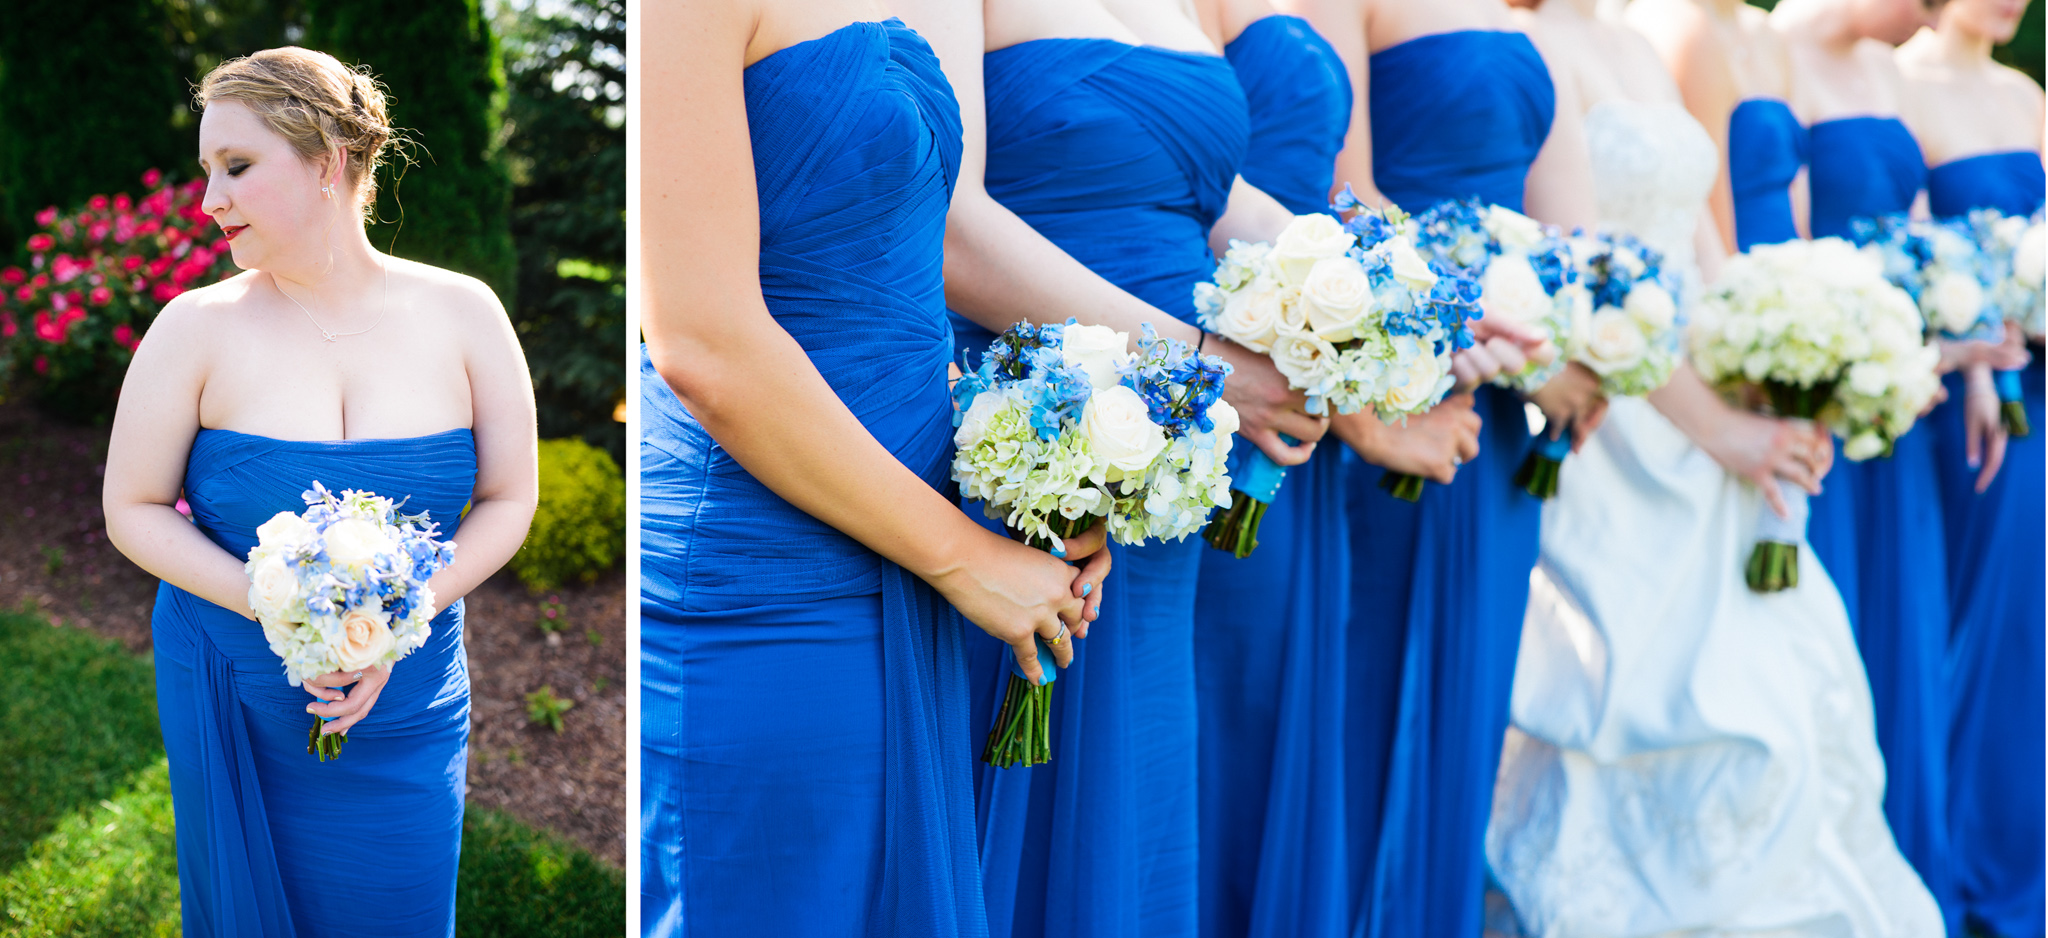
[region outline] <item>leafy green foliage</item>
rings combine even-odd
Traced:
[[[465,816],[457,910],[457,938],[496,938],[515,935],[524,938],[617,938],[625,933],[625,885],[623,873],[602,863],[556,837],[532,829],[499,812],[471,809]]]
[[[518,303],[512,315],[533,373],[542,437],[579,436],[624,462],[624,427],[612,414],[624,397],[625,259],[624,0],[570,0],[557,15],[542,15],[527,7],[504,7],[498,16],[511,92],[506,151],[514,182],[512,229],[519,255]]]
[[[624,480],[620,470],[609,454],[577,439],[542,440],[539,445],[539,503],[524,545],[508,565],[523,583],[536,592],[573,582],[589,583],[619,560],[624,548]]]
[[[525,695],[528,708],[528,724],[548,726],[558,735],[564,731],[563,715],[575,706],[575,700],[556,696],[551,686],[544,686]]]

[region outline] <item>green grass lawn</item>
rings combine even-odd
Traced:
[[[158,735],[151,663],[82,630],[53,627],[38,616],[0,612],[0,671],[8,682],[0,692],[0,891],[0,938],[175,936],[180,932],[170,785]],[[458,935],[575,938],[624,934],[624,875],[566,842],[502,814],[472,809],[466,817],[457,903]]]

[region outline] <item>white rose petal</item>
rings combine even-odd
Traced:
[[[355,607],[346,611],[341,618],[340,634],[332,648],[342,671],[360,671],[374,666],[393,649],[396,640],[389,626],[389,615],[380,608]]]
[[[298,579],[280,554],[272,553],[251,564],[248,573],[250,584],[248,597],[251,608],[260,618],[282,620],[288,618],[288,611],[301,596],[301,589]]]
[[[1009,400],[1002,392],[995,390],[985,390],[976,396],[963,416],[961,424],[956,430],[954,441],[957,448],[970,449],[980,444],[985,437],[990,420],[1007,406]]]
[[[329,526],[324,533],[329,561],[339,566],[356,567],[395,549],[395,545],[385,531],[377,524],[358,518],[345,518]]]
[[[1342,256],[1354,246],[1355,240],[1334,217],[1325,214],[1296,215],[1275,241],[1269,257],[1284,282],[1291,286],[1301,286],[1318,260]]]
[[[1544,289],[1541,280],[1526,256],[1519,253],[1503,253],[1494,259],[1481,277],[1482,303],[1488,317],[1497,317],[1508,322],[1525,325],[1540,322],[1552,309],[1553,299]]]
[[[1277,369],[1288,378],[1293,388],[1305,390],[1316,389],[1323,383],[1339,354],[1333,345],[1312,335],[1292,335],[1279,337],[1270,354]]]
[[[1143,399],[1130,388],[1119,385],[1094,392],[1084,409],[1081,428],[1096,458],[1105,464],[1126,474],[1142,473],[1165,448],[1167,441],[1164,430],[1152,421]]]
[[[1251,350],[1263,353],[1269,350],[1276,333],[1284,303],[1284,289],[1273,281],[1260,280],[1230,294],[1225,301],[1216,331]]]
[[[1373,298],[1369,279],[1360,265],[1348,257],[1320,259],[1312,268],[1302,287],[1299,302],[1305,313],[1307,326],[1316,336],[1333,343],[1343,342],[1355,337],[1357,324],[1368,310]]]
[[[280,512],[257,528],[258,543],[267,546],[300,546],[311,540],[317,532],[313,526],[298,515],[290,512]]]
[[[1641,362],[1648,349],[1648,342],[1637,322],[1623,311],[1610,306],[1601,308],[1592,315],[1580,360],[1596,372],[1604,376],[1632,368]]]
[[[2028,227],[2019,238],[2015,248],[2012,262],[2013,276],[2023,284],[2040,289],[2048,279],[2048,233],[2044,233],[2044,225],[2036,224]]]
[[[1118,383],[1120,366],[1134,357],[1128,352],[1129,334],[1115,331],[1105,326],[1072,324],[1064,328],[1062,342],[1063,362],[1069,366],[1080,366],[1086,371],[1094,388],[1102,389]]]
[[[1440,384],[1445,376],[1445,369],[1437,357],[1422,349],[1403,366],[1397,365],[1390,387],[1384,398],[1390,410],[1401,412],[1414,412],[1430,404],[1437,395]]]
[[[1519,213],[1494,205],[1488,205],[1484,226],[1489,235],[1505,247],[1525,251],[1532,249],[1544,239],[1543,225],[1533,219]]]
[[[1654,283],[1640,282],[1633,286],[1624,304],[1624,310],[1652,333],[1662,333],[1672,328],[1676,320],[1677,307],[1670,293]]]
[[[1975,278],[1957,271],[1943,271],[1922,293],[1922,307],[1942,331],[1957,335],[1967,334],[1976,323],[1982,311],[1986,297],[1982,287]]]
[[[1864,461],[1882,454],[1885,447],[1882,437],[1876,433],[1868,431],[1854,435],[1843,444],[1843,455],[1853,461]]]
[[[1389,242],[1389,255],[1394,276],[1414,291],[1420,292],[1427,291],[1435,285],[1437,277],[1411,243],[1404,238]]]

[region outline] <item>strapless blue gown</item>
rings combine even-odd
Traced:
[[[352,729],[341,760],[322,763],[306,752],[310,695],[287,682],[257,623],[169,584],[161,584],[152,619],[159,713],[169,764],[175,820],[183,934],[197,938],[255,938],[377,935],[381,938],[445,938],[454,934],[454,900],[465,791],[470,689],[463,645],[463,604],[458,600],[432,619],[429,642],[397,664],[374,709]],[[205,428],[194,439],[183,484],[198,529],[238,559],[256,545],[256,528],[280,511],[304,511],[302,495],[316,479],[331,490],[362,489],[406,502],[408,510],[426,510],[450,538],[474,485],[476,462],[473,434],[466,428],[418,438],[316,442],[289,441]],[[370,831],[376,852],[374,866],[336,877],[336,835]]]
[[[1480,456],[1463,466],[1452,486],[1430,485],[1416,505],[1389,497],[1376,486],[1383,471],[1347,453],[1353,560],[1347,734],[1351,873],[1360,897],[1354,932],[1371,938],[1479,934],[1484,870],[1483,848],[1531,572],[1537,558],[1542,504],[1512,482],[1532,440],[1519,396],[1489,385],[1477,393],[1484,424]],[[1548,135],[1556,103],[1546,64],[1522,33],[1468,31],[1425,36],[1372,54],[1369,65],[1375,184],[1395,204],[1417,212],[1446,199],[1471,198],[1520,210],[1527,171]]]
[[[1751,98],[1740,102],[1730,115],[1728,141],[1729,177],[1735,210],[1738,250],[1745,251],[1756,244],[1786,243],[1799,237],[1793,211],[1790,188],[1808,160],[1808,132],[1784,101],[1768,98]]]
[[[1054,688],[1051,764],[999,770],[980,765],[977,795],[991,935],[1002,936],[1187,936],[1197,932],[1197,753],[1194,640],[1196,581],[1206,544],[1195,536],[1176,542],[1117,548],[1100,615]],[[987,187],[991,195],[1092,271],[1169,314],[1193,321],[1193,286],[1213,273],[1207,233],[1223,210],[1246,145],[1247,119],[1243,92],[1223,58],[1095,39],[1052,39],[1024,42],[984,56],[988,130]],[[1008,677],[1009,647],[979,634],[971,637],[976,732],[985,732]],[[957,347],[978,355],[993,337],[989,332],[956,315]]]
[[[1344,636],[1348,626],[1350,561],[1342,446],[1332,438],[1306,464],[1291,468],[1261,527],[1258,549],[1243,561],[1221,551],[1204,551],[1197,603],[1195,661],[1201,736],[1201,935],[1205,936],[1347,936],[1351,901],[1346,864],[1344,761]],[[1326,211],[1336,157],[1349,124],[1352,99],[1348,74],[1333,48],[1302,19],[1274,14],[1249,24],[1224,50],[1250,103],[1251,143],[1240,175],[1298,214]]]
[[[1871,684],[1878,740],[1888,769],[1884,811],[1899,847],[1941,905],[1952,934],[1960,934],[1946,818],[1949,702],[1944,670],[1948,644],[1949,612],[1943,526],[1932,430],[1918,425],[1896,443],[1893,456],[1856,463],[1840,458],[1814,503],[1810,541],[1843,592]],[[1917,142],[1896,118],[1857,117],[1818,122],[1811,129],[1812,230],[1815,237],[1847,237],[1851,219],[1908,211],[1926,182],[1927,172]],[[1835,573],[1855,567],[1854,579]]]
[[[642,910],[649,935],[982,935],[985,931],[973,839],[967,687],[961,619],[918,578],[775,495],[734,461],[680,403],[642,353]],[[961,149],[958,108],[931,48],[911,29],[892,21],[856,24],[772,54],[745,70],[744,85],[760,203],[760,279],[769,309],[870,434],[936,490],[948,483],[952,433],[946,375],[950,334],[943,313],[942,240]]]
[[[1962,915],[2007,938],[2040,938],[2044,933],[2044,815],[2040,792],[2048,762],[2043,743],[2048,731],[2039,702],[2048,692],[2044,671],[2044,523],[2048,523],[2048,505],[2044,505],[2043,349],[2036,343],[2033,362],[2022,374],[2022,396],[2035,434],[2008,442],[2003,468],[1984,494],[1974,492],[1977,471],[1966,466],[1962,375],[1945,376],[1950,398],[1930,416],[1939,462],[1952,618],[1949,677],[1953,708],[1949,746],[1948,819],[1956,868],[1956,897]],[[1993,153],[1943,164],[1930,172],[1929,197],[1937,215],[1952,216],[1988,206],[2010,215],[2028,216],[2043,205],[2044,169],[2038,153]]]

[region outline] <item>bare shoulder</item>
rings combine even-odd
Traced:
[[[1625,8],[1622,17],[1628,26],[1644,36],[1660,50],[1719,50],[1719,38],[1710,27],[1705,13],[1689,0],[1636,0]]]
[[[1991,83],[2003,99],[2009,98],[2014,104],[2031,108],[2035,120],[2041,120],[2040,111],[2048,101],[2044,96],[2042,86],[2026,73],[2002,64],[1994,64],[1989,73]]]
[[[211,285],[186,291],[168,301],[151,322],[144,336],[142,348],[174,349],[182,354],[190,355],[211,346],[223,330],[235,327],[243,317],[250,315],[250,295],[263,275],[255,271],[244,272]]]
[[[386,257],[394,296],[404,295],[408,307],[466,333],[473,330],[489,333],[510,327],[509,318],[501,301],[490,287],[478,278],[425,263],[392,257]]]

